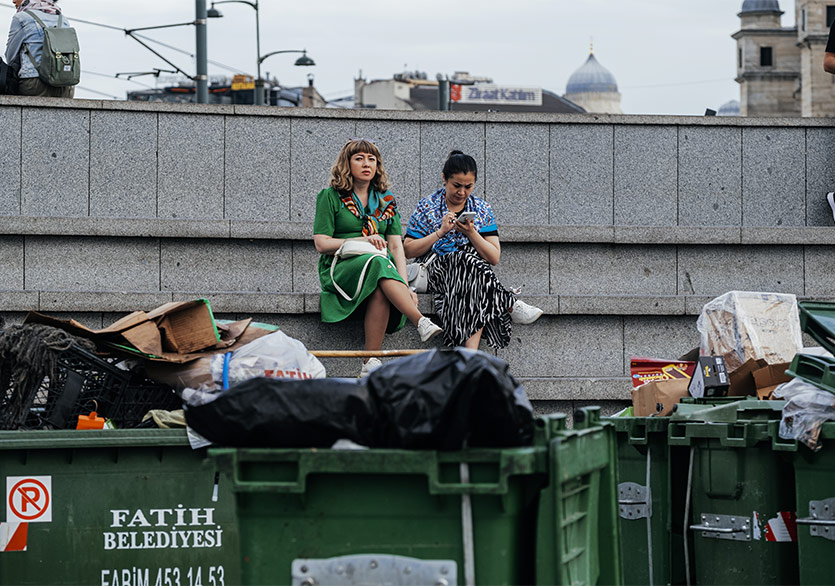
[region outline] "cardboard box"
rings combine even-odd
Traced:
[[[773,364],[757,370],[753,372],[753,376],[755,383],[757,396],[762,400],[770,399],[775,388],[781,384],[790,381],[792,377],[784,373],[789,367],[791,363],[781,363],[779,364]]]
[[[700,332],[700,346],[702,355],[723,356],[728,370],[735,370],[750,358],[764,358],[770,363],[790,361],[803,345],[796,296],[789,294],[757,292],[731,291],[707,303],[703,308],[697,321],[697,326]]]
[[[729,374],[730,382],[730,387],[728,391],[728,396],[756,396],[756,385],[753,376],[753,372],[769,365],[764,359],[748,359],[744,364]]]
[[[674,407],[682,398],[688,396],[688,379],[676,379],[650,382],[633,389],[632,393],[633,409],[635,417],[660,416],[667,416],[671,414]]]
[[[653,359],[655,358],[637,357],[630,358],[630,371],[633,387],[637,387],[652,381],[679,379],[688,379],[692,376],[696,363],[692,361]]]
[[[138,355],[148,360],[179,363],[189,362],[216,350],[226,348],[235,343],[251,322],[251,318],[221,328],[215,323],[208,300],[201,299],[192,301],[167,303],[149,312],[136,311],[118,320],[105,328],[93,330],[74,320],[62,320],[35,312],[29,312],[23,323],[39,323],[63,329],[71,334],[93,340],[98,346],[114,348],[121,351]]]
[[[726,396],[730,385],[730,380],[726,368],[724,359],[720,356],[702,356],[698,359],[696,368],[688,388],[690,395],[697,398],[706,397],[719,397]]]

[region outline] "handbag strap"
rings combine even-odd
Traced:
[[[334,277],[334,272],[337,262],[340,257],[341,247],[334,255],[334,259],[331,265],[330,272],[331,279],[335,289],[348,301],[353,301],[361,291],[364,279],[369,263],[377,256],[383,256],[380,254],[369,254],[369,257],[366,261],[360,274],[356,290],[353,296],[349,296],[337,283]]]

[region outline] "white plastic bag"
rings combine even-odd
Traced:
[[[774,391],[774,397],[786,399],[786,403],[783,408],[779,432],[779,436],[784,439],[793,439],[805,444],[814,451],[818,451],[822,447],[819,438],[822,424],[830,420],[835,420],[835,395],[799,378],[794,378],[789,382],[779,385]]]
[[[307,351],[306,347],[299,341],[278,330],[242,346],[230,354],[228,368],[228,385],[258,377],[301,379],[325,378],[326,370],[319,360]],[[225,354],[217,354],[212,357],[211,368],[212,376],[219,388],[223,388]]]
[[[770,364],[790,362],[802,347],[802,337],[796,298],[793,294],[731,291],[706,303],[697,319],[697,328],[700,333],[700,355],[721,356],[725,359],[728,371],[732,372],[749,359],[764,359]]]

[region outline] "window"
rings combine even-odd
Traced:
[[[773,47],[760,47],[760,66],[765,67],[769,67],[773,66]]]
[[[743,64],[743,56],[742,49],[741,46],[738,50],[738,68],[742,70]]]
[[[835,20],[835,6],[829,4],[826,8],[826,27],[829,28]]]
[[[805,32],[806,30],[806,11],[804,7],[801,12],[801,31]]]

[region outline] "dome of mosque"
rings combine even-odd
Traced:
[[[718,113],[719,116],[740,116],[740,105],[739,101],[735,100],[731,100],[720,106]]]
[[[571,94],[591,92],[601,93],[608,92],[616,93],[618,90],[617,83],[613,75],[597,61],[592,53],[585,63],[571,75],[566,86],[566,94]]]
[[[741,13],[754,12],[781,12],[779,4],[779,0],[745,0],[742,6]]]

